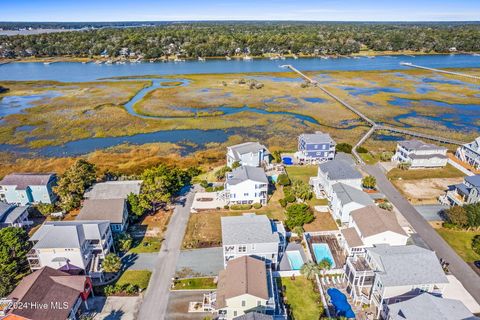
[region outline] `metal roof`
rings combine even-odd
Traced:
[[[262,243],[279,243],[280,239],[278,234],[274,229],[271,222],[266,215],[256,215],[252,213],[250,214],[245,214],[241,216],[221,217],[222,235],[222,239],[223,245],[251,244]]]
[[[342,204],[343,205],[354,202],[366,206],[375,204],[374,203],[370,196],[366,193],[360,190],[343,183],[335,183],[332,188],[337,197]]]
[[[140,192],[142,181],[140,180],[132,180],[128,181],[110,181],[99,183],[94,184],[89,190],[85,192],[84,197],[90,199],[127,199],[128,195],[133,194],[131,193],[138,195]]]
[[[231,172],[227,174],[227,184],[231,185],[235,185],[245,181],[250,180],[257,182],[264,183],[268,183],[268,179],[263,169],[258,167],[242,166],[235,169]]]
[[[353,165],[345,160],[339,159],[335,159],[323,163],[318,166],[320,170],[328,175],[329,180],[338,180],[357,179],[362,179],[362,174],[352,166]]]

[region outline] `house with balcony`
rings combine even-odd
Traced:
[[[473,142],[465,144],[459,147],[456,151],[455,156],[462,161],[466,163],[475,169],[480,170],[480,137],[477,137]]]
[[[420,140],[406,140],[398,142],[395,154],[392,158],[392,162],[397,163],[406,163],[410,164],[410,168],[437,168],[446,166],[448,160],[447,153],[447,148],[438,146],[433,144],[426,143]]]
[[[28,219],[28,206],[20,206],[12,204],[8,204],[0,201],[0,229],[7,227],[24,227],[33,223]]]
[[[317,198],[325,198],[332,199],[333,187],[336,183],[342,183],[358,190],[362,190],[362,174],[356,169],[352,163],[342,159],[335,159],[320,164],[318,167],[318,172],[316,177],[310,178],[310,183],[313,187],[314,192]]]
[[[229,261],[244,256],[252,256],[260,259],[264,261],[274,269],[278,266],[286,246],[286,232],[282,223],[270,220],[266,215],[256,215],[253,213],[246,213],[241,216],[221,217],[222,237],[223,254],[225,267]]]
[[[318,164],[329,160],[333,160],[335,156],[335,148],[336,144],[329,134],[323,133],[318,131],[312,134],[301,134],[298,138],[298,150],[295,154],[295,159],[296,157],[298,163],[303,164]]]
[[[270,163],[270,159],[271,155],[267,148],[263,145],[257,142],[247,142],[239,144],[233,146],[227,147],[227,166],[232,167],[234,163],[238,163],[242,166],[246,166],[259,167],[265,164]]]
[[[344,268],[348,292],[355,304],[371,304],[377,309],[376,318],[380,316],[385,304],[397,303],[417,296],[425,292],[437,295],[442,295],[444,289],[449,282],[440,264],[435,252],[414,245],[400,246],[393,246],[382,244],[370,248],[366,248],[365,252],[348,257]]]
[[[67,319],[71,320],[79,318],[79,312],[82,305],[88,310],[89,306],[87,300],[92,291],[92,283],[89,277],[84,275],[74,275],[48,267],[44,267],[24,277],[10,295],[4,299],[0,299],[0,307],[0,319],[7,320],[63,320]]]
[[[367,206],[375,205],[373,201],[369,195],[361,190],[346,184],[340,182],[333,185],[332,190],[331,196],[329,197],[330,203],[330,207],[332,215],[335,220],[340,220],[342,224],[348,224],[350,220],[351,213],[355,210],[363,208]]]
[[[212,310],[218,314],[217,320],[232,320],[242,316],[252,313],[266,314],[273,315],[277,307],[275,296],[275,291],[274,282],[271,270],[267,267],[266,262],[253,257],[243,256],[229,261],[225,269],[220,271],[218,279],[217,292],[205,295],[204,300],[204,308]]]
[[[0,201],[24,206],[24,205],[36,203],[54,203],[57,198],[53,191],[53,188],[56,184],[57,178],[55,174],[51,173],[46,174],[28,173],[13,173],[5,176],[0,182]]]
[[[34,271],[45,267],[49,267],[72,274],[85,274],[89,275],[93,278],[103,278],[101,264],[106,255],[111,251],[113,244],[113,239],[109,221],[50,221],[45,223],[31,236],[30,241],[33,246],[27,257],[31,270]]]
[[[382,209],[375,205],[371,205],[352,211],[350,215],[349,227],[341,230],[343,238],[342,246],[344,247],[347,256],[359,253],[364,252],[365,248],[380,244],[388,244],[392,246],[399,245],[406,245],[409,237],[398,222],[395,213]]]
[[[264,170],[262,168],[250,166],[241,166],[226,174],[226,180],[224,186],[224,197],[228,200],[230,204],[248,204],[259,203],[263,205],[267,205],[269,182]]]
[[[459,300],[443,298],[429,293],[424,293],[405,301],[389,304],[384,304],[384,308],[382,311],[382,319],[387,320],[415,320],[419,319],[424,320],[436,320],[440,319],[449,320],[476,320],[480,319],[472,314],[466,306]]]
[[[113,232],[118,233],[123,232],[128,227],[128,207],[125,199],[88,199],[84,201],[80,212],[76,218],[77,221],[104,221],[106,220],[110,222],[110,226]]]
[[[465,177],[463,183],[450,186],[445,195],[440,198],[440,202],[449,205],[455,205],[462,206],[467,204],[480,203],[480,175],[476,175],[474,176],[469,176]]]

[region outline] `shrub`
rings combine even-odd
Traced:
[[[476,235],[472,240],[472,248],[475,253],[480,254],[480,235]]]
[[[381,153],[380,158],[381,161],[391,161],[392,158],[394,154],[392,154],[394,153],[389,151],[385,151]]]
[[[446,214],[448,222],[459,227],[463,227],[467,225],[468,223],[468,218],[466,210],[462,207],[458,206],[454,206],[446,210]]]
[[[215,176],[218,180],[222,180],[225,179],[226,173],[232,171],[230,167],[226,166],[222,167],[222,168],[215,172]]]
[[[230,208],[232,210],[248,210],[252,208],[252,205],[248,204],[233,204],[235,205],[231,205]]]
[[[239,161],[235,161],[232,165],[231,168],[234,169],[235,169],[241,166],[240,162]]]
[[[229,210],[227,209],[229,209],[229,205],[225,205],[224,208],[225,209]]]
[[[279,199],[279,202],[282,207],[286,207],[288,203],[286,199],[282,198],[283,199]]]
[[[365,154],[368,153],[368,150],[365,148],[361,146],[360,146],[356,148],[356,151],[359,153]]]
[[[254,203],[253,206],[254,209],[258,209],[262,208],[262,204],[260,203]]]
[[[344,143],[340,143],[336,145],[336,151],[339,152],[349,153],[349,155],[352,151],[352,146],[350,144]]]
[[[207,180],[202,180],[200,184],[200,186],[204,188],[208,188],[210,184],[209,184]]]
[[[376,178],[370,175],[368,176],[367,176],[362,179],[362,183],[363,187],[367,188],[368,189],[374,189],[376,185]]]
[[[289,194],[289,195],[285,197],[285,199],[287,202],[288,203],[294,203],[296,201],[296,197],[292,194]]]
[[[288,228],[291,230],[298,226],[303,226],[304,224],[312,222],[314,219],[314,215],[310,207],[306,204],[293,204],[287,208],[286,211],[287,220],[285,222]]]
[[[53,213],[55,210],[55,206],[52,204],[44,203],[40,203],[36,205],[35,206],[35,207],[38,211],[42,215],[46,217]]]
[[[115,243],[115,247],[118,251],[123,252],[127,252],[132,247],[133,241],[132,237],[127,233],[123,232],[125,233],[116,234],[114,237]]]
[[[287,174],[283,173],[279,175],[277,179],[277,184],[284,186],[287,186],[291,184],[291,182]]]
[[[393,209],[393,205],[388,202],[384,202],[379,204],[379,208],[390,211],[394,210]]]

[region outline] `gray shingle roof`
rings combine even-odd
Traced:
[[[446,150],[446,148],[442,147],[432,144],[426,143],[420,140],[412,139],[414,140],[408,140],[400,141],[399,144],[400,145],[409,150],[437,150],[442,149]]]
[[[306,143],[311,144],[318,144],[335,143],[334,141],[329,134],[320,132],[321,131],[318,131],[312,134],[301,134],[299,138],[305,141]]]
[[[335,183],[332,187],[333,190],[342,204],[343,205],[354,202],[364,205],[364,206],[373,205],[374,203],[370,196],[366,193],[358,189],[352,187],[343,183]]]
[[[8,224],[12,224],[16,222],[16,221],[28,208],[28,206],[18,206],[12,205],[11,207],[6,210],[0,209],[0,223]]]
[[[377,270],[377,276],[379,276],[384,286],[405,286],[414,285],[448,283],[448,280],[440,264],[435,252],[414,245],[400,246],[378,245],[372,248],[366,248],[370,255],[376,262],[376,264],[380,266],[380,270]]]
[[[261,151],[259,150],[264,150],[268,154],[269,152],[267,148],[263,145],[257,142],[246,142],[244,143],[235,145],[228,147],[232,152],[236,160],[240,160],[240,155],[250,153],[255,153]]]
[[[111,181],[99,183],[94,184],[90,190],[86,191],[84,197],[90,199],[127,199],[128,195],[132,193],[138,195],[140,192],[142,181],[140,180],[133,180],[129,181]]]
[[[348,162],[344,160],[339,160],[335,159],[326,162],[319,165],[320,170],[325,173],[327,173],[330,180],[336,180],[357,179],[361,179],[362,177],[361,173],[357,170]]]
[[[227,183],[230,185],[235,185],[245,181],[250,180],[262,183],[268,183],[268,179],[263,169],[258,167],[242,166],[235,169],[231,172],[227,174]]]
[[[223,245],[249,244],[262,243],[280,243],[279,235],[274,230],[271,222],[266,215],[245,214],[241,216],[223,217],[221,219],[222,233],[222,239]]]
[[[76,218],[76,220],[107,220],[113,223],[123,223],[123,213],[126,206],[126,201],[123,199],[89,199],[85,200],[79,214]]]
[[[11,186],[17,186],[17,190],[23,190],[30,186],[36,186],[47,185],[50,180],[56,175],[52,173],[43,174],[29,173],[13,173],[8,175],[7,175],[0,181],[0,185]]]
[[[425,320],[451,320],[480,319],[474,316],[460,300],[448,299],[434,296],[428,293],[423,293],[423,294],[402,302],[388,305],[390,319],[395,320],[414,320],[418,319]]]
[[[473,176],[469,176],[465,177],[465,181],[466,181],[476,187],[480,187],[480,175],[477,175]]]
[[[255,312],[250,312],[241,316],[233,318],[233,320],[272,320],[274,319],[273,316],[265,314],[263,314]]]

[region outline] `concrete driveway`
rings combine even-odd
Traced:
[[[176,269],[177,276],[181,277],[208,276],[217,276],[219,271],[223,269],[223,251],[222,247],[217,247],[213,248],[209,248],[189,250],[181,250]]]
[[[204,293],[207,293],[211,291],[174,291],[170,293],[170,297],[167,311],[165,319],[170,320],[201,320],[208,316],[212,316],[212,313],[188,313],[188,307],[190,302],[198,302],[202,301]]]
[[[88,302],[90,305],[90,310],[95,310],[96,314],[93,318],[95,320],[136,320],[141,298],[139,297],[95,297],[88,300]]]
[[[158,253],[132,253],[134,254],[129,254],[121,258],[124,264],[128,270],[154,270],[158,257]]]

